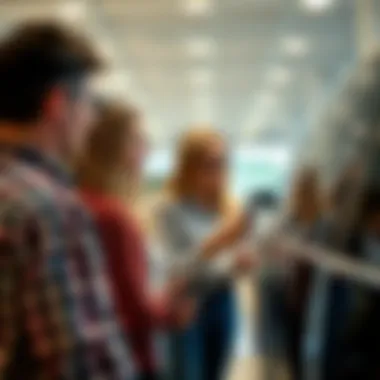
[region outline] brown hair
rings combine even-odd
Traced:
[[[80,94],[83,79],[103,66],[103,62],[91,42],[84,36],[59,22],[51,21],[29,21],[21,24],[2,40],[0,46],[0,119],[6,121],[27,123],[35,121],[40,115],[47,94],[57,85],[64,86],[67,90],[69,96],[74,97]]]
[[[208,126],[196,126],[189,129],[189,131],[183,135],[179,143],[177,152],[175,172],[169,181],[169,192],[170,196],[176,199],[184,199],[192,196],[192,192],[194,176],[199,167],[207,155],[210,147],[214,143],[226,144],[220,133]],[[227,194],[227,183],[216,200],[216,207],[220,212],[225,213],[230,211],[233,204]]]
[[[293,217],[302,222],[313,222],[319,217],[322,210],[321,192],[318,173],[316,169],[308,167],[301,170],[294,182],[291,194],[290,212]]]
[[[127,181],[128,173],[120,173],[119,169],[119,165],[126,138],[129,132],[139,116],[138,110],[118,103],[105,103],[100,106],[98,119],[95,123],[90,132],[82,155],[77,166],[77,173],[79,185],[86,188],[107,192],[114,193],[123,181],[124,177]]]

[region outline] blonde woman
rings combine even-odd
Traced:
[[[134,214],[133,205],[130,201],[132,195],[140,181],[146,148],[141,126],[141,116],[137,110],[119,104],[109,103],[101,105],[99,118],[90,133],[82,158],[79,163],[77,173],[83,199],[94,217],[105,251],[109,274],[119,316],[124,328],[125,337],[130,343],[137,367],[140,373],[140,379],[150,380],[159,378],[158,360],[154,348],[154,333],[156,329],[181,327],[187,324],[194,314],[192,300],[180,297],[182,291],[175,284],[169,285],[162,291],[160,296],[153,297],[148,290],[148,273],[147,256],[145,250],[145,238],[141,232],[139,223]]]
[[[228,191],[228,151],[226,143],[220,134],[210,128],[194,128],[184,135],[180,142],[175,160],[175,170],[170,179],[168,188],[167,199],[157,212],[158,225],[166,252],[170,254],[169,258],[171,262],[177,262],[188,258],[203,249],[204,256],[220,256],[219,250],[230,244],[239,237],[238,209],[229,196]],[[247,264],[240,260],[226,254],[224,259],[203,262],[193,278],[194,291],[201,295],[201,303],[198,318],[187,330],[170,336],[171,364],[168,378],[186,380],[216,380],[222,377],[232,348],[236,313],[235,297],[231,283],[231,274],[237,269]]]

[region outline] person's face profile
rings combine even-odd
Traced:
[[[215,143],[214,145],[210,145],[209,149],[207,153],[203,158],[196,172],[196,177],[195,179],[201,189],[206,193],[218,193],[222,189],[225,184],[227,173],[227,169],[228,163],[226,151],[224,144]]]
[[[65,127],[63,128],[65,135],[62,140],[65,141],[66,146],[65,150],[74,155],[78,154],[82,149],[86,140],[91,127],[95,122],[97,115],[92,97],[85,83],[83,83],[78,90],[75,96],[72,97],[68,96],[67,107],[63,112],[67,116],[64,123]]]

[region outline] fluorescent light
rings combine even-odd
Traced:
[[[207,69],[196,69],[190,72],[190,78],[189,78],[192,85],[197,87],[200,86],[210,86],[213,79],[213,72]]]
[[[58,17],[59,17],[64,20],[70,22],[78,22],[83,20],[85,16],[86,12],[86,10],[85,3],[82,1],[70,1],[64,3],[60,5],[57,11]]]
[[[198,58],[204,58],[215,54],[216,49],[216,45],[214,40],[210,38],[190,38],[186,43],[186,49],[188,53],[191,57]]]
[[[322,11],[326,10],[332,6],[334,2],[334,0],[302,0],[303,5],[307,8],[312,11]]]
[[[214,5],[213,0],[184,0],[183,7],[184,10],[187,15],[194,16],[199,16],[206,15],[212,12]]]
[[[268,81],[276,85],[284,85],[290,82],[292,78],[292,74],[288,69],[284,67],[279,66],[271,69],[268,73]]]
[[[290,36],[283,39],[282,44],[284,51],[288,54],[292,56],[301,57],[299,56],[304,56],[307,54],[309,47],[306,39],[302,37],[298,36]]]

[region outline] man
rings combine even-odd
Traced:
[[[86,80],[99,65],[98,59],[85,39],[53,23],[36,22],[20,26],[0,44],[0,306],[0,377],[6,379],[76,379],[80,380],[93,379],[122,380],[134,378],[130,361],[118,331],[103,272],[102,258],[91,224],[73,190],[71,180],[64,167],[65,160],[72,157],[80,146],[91,112]]]

